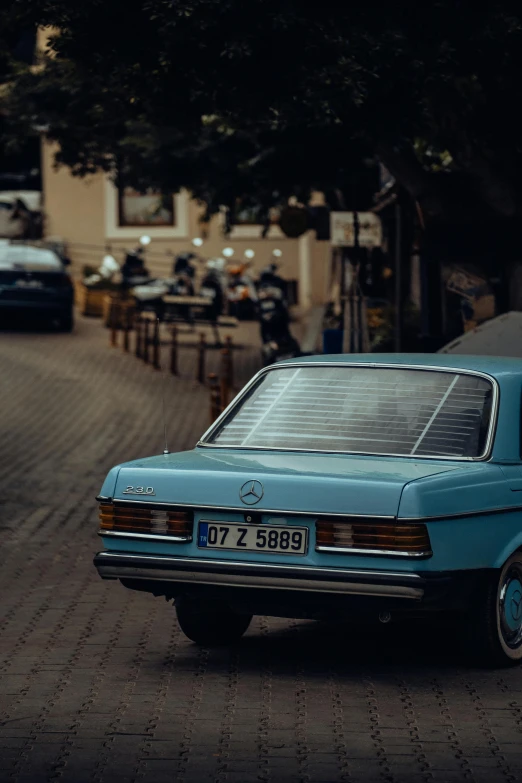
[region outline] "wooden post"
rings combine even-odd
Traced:
[[[174,375],[178,375],[178,330],[176,324],[173,324],[171,334],[171,345],[170,368],[170,372]]]
[[[116,313],[116,304],[114,298],[111,297],[109,308],[108,320],[110,329],[110,343],[112,347],[116,347],[117,345]]]
[[[219,385],[217,377],[215,373],[210,373],[208,377],[210,390],[210,425],[218,418],[221,413],[221,398]]]
[[[229,376],[228,365],[229,349],[224,347],[221,351],[221,366],[220,381],[221,403],[224,409],[227,406],[229,397],[229,389],[228,380]]]
[[[227,382],[229,390],[234,390],[234,375],[233,352],[233,345],[231,336],[227,336],[225,340],[225,346],[228,351],[228,355],[226,368],[227,374]]]
[[[370,353],[370,343],[368,323],[367,306],[367,297],[361,297],[361,317],[362,339],[362,353]]]
[[[143,352],[142,357],[145,363],[149,363],[149,347],[150,339],[149,324],[149,320],[147,317],[144,321],[143,346]]]
[[[124,352],[129,353],[129,342],[130,320],[130,308],[128,302],[122,303],[123,310],[122,314],[123,322],[123,348]]]
[[[141,313],[136,313],[135,318],[135,357],[141,359],[143,355],[143,322],[141,317]]]
[[[205,361],[206,343],[205,334],[201,332],[200,336],[200,340],[198,346],[198,356],[197,367],[196,380],[200,383],[204,383],[205,373]]]
[[[159,320],[157,317],[154,322],[153,337],[153,367],[158,370],[161,369],[160,364],[160,339],[159,324]]]

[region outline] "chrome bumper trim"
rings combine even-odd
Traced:
[[[173,543],[189,543],[193,540],[192,535],[187,537],[171,535],[167,533],[161,534],[153,534],[105,530],[101,530],[97,532],[101,538],[105,537],[140,540],[144,539],[147,540],[167,541]]]
[[[334,554],[352,554],[374,556],[379,556],[403,558],[425,558],[433,556],[433,552],[430,550],[420,552],[394,551],[374,549],[365,549],[349,547],[337,547],[333,546],[317,545],[315,549],[318,552],[324,552]]]
[[[233,587],[258,588],[394,598],[421,600],[424,594],[424,579],[417,574],[332,568],[317,568],[305,566],[258,563],[248,563],[211,559],[184,558],[109,552],[101,552],[94,557],[94,564],[102,578],[120,578],[228,586]]]

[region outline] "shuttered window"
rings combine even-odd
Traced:
[[[442,371],[372,367],[295,367],[289,366],[271,371],[263,376],[206,442],[217,445],[250,448],[270,448],[333,451],[369,454],[477,458],[484,454],[490,422],[493,392],[492,383],[479,376]]]

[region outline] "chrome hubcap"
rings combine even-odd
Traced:
[[[515,563],[509,568],[504,577],[499,594],[499,608],[500,628],[505,644],[512,649],[516,649],[522,644],[522,564]]]

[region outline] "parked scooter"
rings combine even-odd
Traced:
[[[262,355],[263,365],[266,366],[282,359],[293,358],[301,354],[299,343],[291,334],[289,324],[290,320],[289,313],[281,288],[277,286],[262,285],[259,289],[258,295],[259,299],[258,307],[262,346]]]
[[[169,290],[168,282],[164,280],[151,278],[149,273],[144,264],[144,249],[140,247],[127,254],[121,270],[124,287],[132,289],[132,294],[136,301],[136,306],[138,311],[154,312],[158,318],[163,319],[163,303],[162,298]]]
[[[282,298],[286,304],[287,300],[287,282],[280,275],[276,274],[279,267],[278,263],[271,263],[261,271],[257,284],[258,291],[263,288],[270,287],[278,288],[281,292]]]
[[[173,266],[173,276],[177,283],[175,284],[179,289],[179,295],[194,295],[194,289],[195,267],[192,261],[198,257],[192,252],[177,254]]]
[[[256,316],[257,295],[256,288],[251,277],[248,272],[248,263],[242,263],[227,268],[228,276],[227,296],[229,308],[229,313],[241,320],[253,320]]]
[[[145,265],[144,255],[144,251],[143,247],[139,246],[132,251],[127,252],[125,258],[124,262],[121,268],[122,283],[122,287],[128,289],[135,286],[144,284],[148,282],[150,278],[150,274]]]
[[[192,263],[192,259],[198,258],[191,252],[179,254],[175,259],[172,270],[173,276],[171,283],[171,288],[170,293],[174,295],[183,296],[193,296],[195,292],[194,284],[195,268]]]
[[[133,294],[136,298],[138,309],[154,312],[160,320],[164,320],[166,309],[163,300],[164,295],[189,296],[194,296],[194,284],[193,280],[195,271],[191,261],[195,256],[191,253],[184,253],[177,256],[172,267],[172,277],[148,280],[133,288]],[[191,308],[184,305],[175,309],[176,313],[190,324],[194,324]]]
[[[132,290],[132,294],[136,301],[136,306],[138,311],[154,312],[160,321],[164,319],[164,310],[163,295],[170,293],[170,286],[168,280],[156,279],[152,279],[147,283],[135,286]]]

